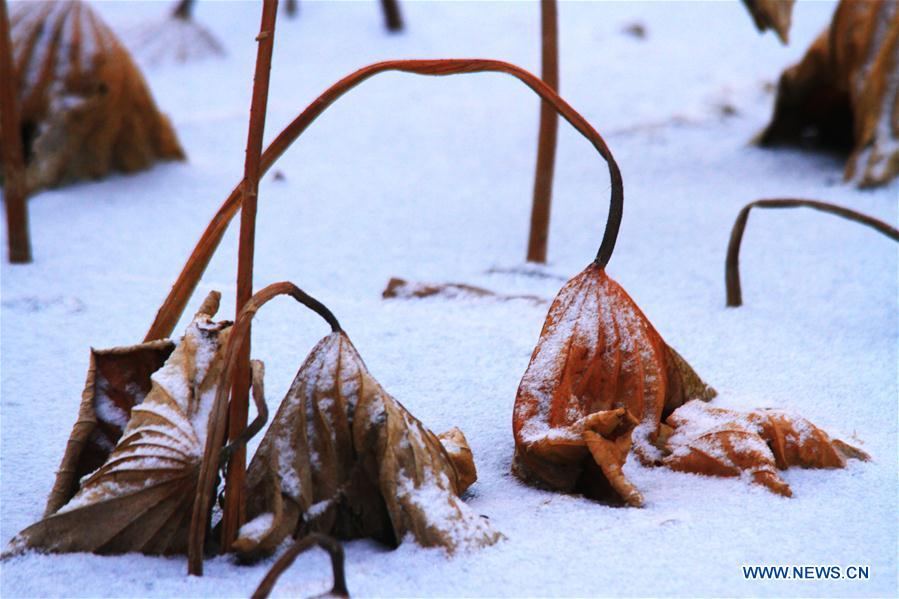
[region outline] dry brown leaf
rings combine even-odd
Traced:
[[[491,298],[505,301],[510,300],[524,300],[540,304],[547,304],[546,299],[532,295],[510,295],[498,293],[485,288],[459,283],[414,283],[401,278],[393,277],[389,281],[382,294],[383,299],[404,299],[423,298],[437,296],[449,299],[470,298]]]
[[[45,516],[52,515],[78,492],[80,478],[98,469],[107,459],[120,438],[131,416],[132,407],[142,403],[151,388],[151,374],[161,368],[176,346],[169,340],[159,340],[131,346],[102,350],[91,349],[90,362],[77,420],[70,435],[66,450],[45,510]]]
[[[395,547],[409,535],[425,547],[437,546],[451,550],[492,544],[501,537],[484,519],[473,513],[458,497],[476,475],[464,435],[452,430],[447,437],[448,452],[438,437],[417,420],[373,378],[347,336],[339,330],[320,340],[300,369],[248,469],[248,518],[233,548],[248,558],[272,552],[289,534],[319,532],[345,539],[371,537]]]
[[[795,0],[743,0],[744,4],[749,11],[759,31],[763,32],[769,29],[773,29],[784,44],[788,44],[792,12]]]
[[[134,55],[146,64],[156,65],[170,63],[184,63],[222,56],[226,53],[222,45],[211,31],[196,21],[193,15],[194,1],[180,1],[172,14],[160,21],[142,25],[134,29],[126,38]]]
[[[845,180],[855,180],[860,187],[883,185],[899,175],[899,4],[893,0],[873,0],[869,1],[841,0],[830,25],[815,41],[798,64],[784,71],[779,83],[772,121],[759,138],[764,145],[804,142],[812,132],[819,143],[844,148],[850,151],[845,173]]]
[[[668,347],[627,293],[594,262],[565,285],[552,304],[538,342],[517,393],[513,418],[516,452],[512,471],[526,482],[566,492],[577,491],[596,498],[626,501],[629,505],[642,505],[642,498],[621,470],[630,449],[646,464],[656,464],[664,457],[656,446],[661,418],[691,399],[711,399],[715,394],[677,353]]]
[[[231,322],[213,322],[212,317],[217,307],[217,298],[213,297],[196,316],[163,367],[151,375],[152,387],[143,402],[132,407],[130,419],[115,447],[103,465],[83,480],[77,494],[53,514],[27,528],[14,538],[9,549],[13,553],[29,549],[50,552],[91,552],[105,554],[140,552],[151,554],[183,553],[186,549],[187,534],[211,407],[223,362],[223,349],[231,330]]]
[[[55,186],[82,179],[99,178],[114,170],[130,172],[147,168],[157,160],[184,159],[184,154],[168,119],[159,112],[140,72],[115,34],[88,5],[78,0],[55,0],[44,2],[15,2],[10,19],[15,67],[19,83],[20,120],[26,148],[27,182],[29,189]]]
[[[790,488],[781,478],[777,470],[795,466],[810,468],[844,468],[848,457],[867,461],[869,457],[866,453],[837,439],[833,439],[806,419],[778,410],[760,410],[744,413],[709,406],[693,400],[675,411],[666,421],[675,430],[667,441],[666,450],[669,454],[664,459],[663,463],[673,470],[719,476],[747,476],[752,482],[763,485],[776,493],[786,496],[793,495]]]

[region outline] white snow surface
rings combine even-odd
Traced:
[[[748,143],[769,118],[773,95],[766,89],[828,23],[834,2],[798,2],[789,47],[758,33],[740,3],[669,3],[563,3],[560,8],[562,95],[603,134],[622,167],[626,199],[623,226],[609,270],[663,335],[719,393],[713,405],[742,409],[774,407],[792,411],[873,455],[872,463],[851,462],[846,470],[788,470],[782,474],[795,493],[789,500],[744,482],[641,468],[632,458],[624,469],[646,498],[644,509],[617,508],[524,486],[510,473],[512,404],[544,319],[546,306],[474,299],[382,300],[379,293],[392,275],[415,281],[451,281],[548,298],[591,260],[608,212],[608,170],[593,149],[563,121],[560,128],[549,257],[544,277],[501,274],[523,266],[540,107],[537,98],[513,78],[493,73],[436,79],[388,73],[368,81],[333,106],[265,177],[260,187],[255,286],[290,279],[330,306],[380,383],[433,431],[460,426],[474,451],[479,480],[466,495],[468,505],[508,538],[492,547],[451,557],[407,542],[394,552],[367,539],[346,543],[348,588],[356,596],[896,596],[897,588],[897,252],[894,243],[864,227],[809,210],[754,211],[741,253],[744,307],[724,308],[723,262],[731,224],[742,204],[764,196],[826,199],[897,223],[897,186],[864,192],[841,182],[842,157],[757,149]],[[79,405],[90,348],[138,343],[207,222],[242,175],[259,4],[200,2],[195,17],[225,45],[226,57],[144,70],[156,100],[175,125],[190,161],[40,193],[29,202],[35,261],[27,266],[2,265],[2,464],[2,543],[39,518]],[[535,3],[400,3],[408,29],[398,36],[385,33],[378,3],[302,2],[299,17],[278,22],[266,134],[268,141],[324,88],[357,67],[385,58],[498,57],[539,72],[539,5]],[[185,558],[31,554],[1,564],[3,597],[64,596],[249,596],[275,558],[244,567],[223,556],[208,560],[203,578],[188,577]],[[266,305],[254,322],[253,354],[266,362],[268,399],[272,414],[307,353],[327,331],[319,318],[285,298]],[[175,333],[179,336],[209,289],[223,291],[222,318],[234,313],[237,227],[234,222]],[[741,565],[868,565],[869,580],[745,580]],[[275,596],[310,596],[330,589],[330,568],[322,552],[300,557],[275,588]],[[166,15],[173,3],[95,3],[116,32]],[[644,41],[622,32],[637,20],[648,30]]]

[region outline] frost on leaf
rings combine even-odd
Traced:
[[[151,554],[183,553],[186,549],[187,535],[211,406],[223,361],[223,349],[231,329],[230,322],[212,322],[218,301],[206,301],[203,312],[198,313],[178,345],[163,366],[151,376],[151,388],[141,403],[134,405],[120,438],[103,465],[82,480],[77,494],[57,511],[21,532],[11,543],[10,553],[31,548],[47,552],[91,552],[105,554],[140,552]]]
[[[825,146],[844,148],[849,154],[845,175],[846,180],[854,180],[862,187],[885,185],[899,174],[899,4],[893,0],[841,0],[828,27],[813,43],[799,63],[783,72],[780,78],[772,121],[759,138],[763,145],[816,142]]]
[[[395,547],[409,535],[423,546],[454,549],[490,545],[501,537],[484,519],[471,511],[458,497],[476,477],[471,453],[461,432],[455,429],[445,436],[447,446],[385,391],[371,375],[345,333],[336,331],[319,342],[301,367],[247,471],[248,492],[247,517],[256,524],[238,538],[233,548],[248,558],[270,553],[289,535],[319,532],[345,539],[370,537]],[[260,533],[260,522],[269,527]]]
[[[525,482],[565,492],[580,492],[590,497],[641,506],[642,497],[621,471],[631,448],[644,464],[657,464],[663,455],[657,446],[661,419],[690,399],[711,399],[715,394],[677,353],[670,349],[626,292],[594,263],[564,286],[551,306],[539,339],[517,393],[512,422],[516,447],[512,471]]]
[[[42,2],[18,2],[11,5],[10,29],[20,102],[21,120],[27,167],[28,188],[53,187],[78,180],[100,178],[112,171],[131,172],[147,168],[157,160],[183,159],[184,155],[169,120],[159,112],[141,73],[116,35],[89,5],[78,0],[55,0]]]
[[[786,496],[792,496],[791,488],[779,477],[778,470],[794,466],[809,468],[844,468],[849,457],[867,461],[870,457],[864,452],[837,439],[833,439],[806,419],[779,410],[760,410],[744,413],[709,406],[693,400],[668,416],[667,423],[675,430],[667,441],[664,464],[673,470],[719,476],[745,476],[752,482],[763,485],[776,493]]]

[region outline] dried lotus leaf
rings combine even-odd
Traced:
[[[794,0],[743,0],[744,4],[750,13],[759,31],[763,32],[769,29],[773,29],[784,44],[788,44]]]
[[[439,546],[451,551],[462,546],[482,546],[494,543],[501,537],[457,498],[468,481],[461,476],[440,440],[389,395],[370,374],[346,334],[337,331],[320,340],[301,367],[247,471],[249,523],[243,527],[234,548],[249,558],[271,552],[291,533],[319,532],[346,539],[368,537],[396,546],[409,532],[422,546]]]
[[[73,428],[45,510],[45,516],[51,515],[72,498],[78,490],[81,478],[99,468],[106,460],[120,438],[135,405],[141,404],[151,388],[151,374],[161,368],[176,346],[169,340],[159,340],[131,346],[101,350],[91,349],[90,362],[77,420]]]
[[[230,322],[213,322],[211,314],[199,313],[190,324],[180,342],[163,367],[151,375],[152,387],[142,403],[133,407],[129,421],[115,447],[103,465],[83,480],[77,494],[53,514],[20,532],[11,543],[10,552],[19,552],[30,548],[46,552],[90,552],[104,554],[139,552],[150,554],[185,553],[191,512],[212,402],[223,360],[223,349],[231,330]],[[205,302],[203,308],[216,307],[218,302]]]
[[[670,349],[626,292],[594,262],[565,285],[552,304],[538,342],[517,393],[513,417],[516,452],[512,470],[527,483],[567,492],[578,491],[599,499],[622,500],[637,506],[642,500],[620,470],[631,447],[643,464],[656,464],[663,456],[656,446],[661,418],[690,399],[711,399],[715,394],[676,352]],[[598,493],[603,489],[614,491],[611,495]]]
[[[676,410],[666,421],[674,429],[666,444],[667,455],[662,463],[673,470],[716,476],[744,476],[778,494],[792,496],[792,490],[780,476],[778,471],[793,466],[812,468],[844,468],[848,458],[865,460],[870,459],[866,453],[839,440],[833,439],[806,419],[776,410],[758,410],[745,413],[709,406],[700,402],[693,401]]]
[[[78,0],[55,0],[43,2],[14,2],[10,18],[15,67],[19,85],[20,119],[26,156],[28,188],[33,189],[56,186],[83,179],[101,178],[111,171],[131,172],[147,168],[157,160],[184,159],[184,154],[168,119],[158,111],[141,73],[118,38],[89,5]]]
[[[192,12],[194,2],[180,2],[175,11],[165,19],[134,28],[126,38],[134,56],[143,63],[151,65],[161,65],[169,63],[187,63],[225,55],[225,50],[213,33],[194,19]]]
[[[538,304],[547,304],[546,299],[533,295],[513,295],[498,293],[485,288],[459,283],[420,283],[410,282],[402,278],[392,277],[382,293],[383,299],[408,299],[434,297],[439,297],[447,299],[475,299],[486,298],[504,301],[513,300],[524,300]]]
[[[899,175],[899,76],[899,4],[893,0],[841,0],[828,27],[812,44],[800,62],[784,71],[779,82],[772,120],[758,140],[764,145],[806,143],[811,139],[826,147],[831,146],[847,150],[849,154],[844,176],[847,181],[854,180],[861,187],[884,185]]]

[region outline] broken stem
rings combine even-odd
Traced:
[[[541,101],[537,155],[533,193],[533,198],[527,254],[527,262],[546,263],[550,214],[551,210],[552,188],[557,142],[558,115],[551,104]],[[541,46],[542,50],[541,77],[545,83],[555,91],[559,89],[557,5],[555,0],[541,0]]]
[[[275,563],[258,586],[250,599],[264,599],[268,597],[278,579],[294,562],[299,555],[314,546],[318,546],[327,551],[331,559],[333,578],[333,585],[328,595],[336,597],[348,597],[349,595],[345,579],[344,554],[342,547],[339,542],[328,536],[316,533],[311,533],[296,541]]]
[[[611,256],[617,237],[623,212],[623,183],[619,167],[602,137],[587,121],[553,90],[533,74],[507,62],[482,59],[438,59],[434,60],[394,60],[373,64],[358,70],[337,82],[316,99],[279,133],[262,155],[260,167],[264,174],[311,124],[321,114],[332,104],[351,89],[376,74],[391,71],[396,71],[421,75],[440,76],[484,72],[500,72],[516,77],[547,102],[580,133],[587,138],[608,164],[611,184],[611,202],[602,242],[595,260],[597,266],[604,267]],[[204,232],[159,311],[145,339],[149,341],[170,335],[239,205],[241,189],[238,185],[221,206]]]
[[[768,208],[789,208],[806,207],[836,215],[872,228],[899,243],[899,230],[882,221],[847,208],[821,201],[798,199],[763,199],[749,203],[741,209],[733,226],[727,250],[725,281],[726,281],[727,307],[738,307],[742,305],[742,298],[739,268],[739,257],[740,247],[750,211],[753,207]]]
[[[228,419],[228,400],[234,374],[242,358],[241,349],[249,344],[250,324],[257,311],[270,300],[280,295],[288,295],[321,316],[331,327],[333,333],[341,330],[339,323],[331,311],[320,302],[289,282],[280,282],[268,286],[253,295],[245,304],[234,323],[224,353],[224,365],[220,374],[215,397],[211,410],[209,428],[198,478],[197,492],[194,502],[188,540],[188,565],[190,575],[203,575],[203,554],[207,525],[212,504],[216,475],[221,459],[225,437],[225,424]],[[228,497],[227,493],[233,490],[226,488],[226,505]],[[226,552],[231,545],[226,545],[222,550]]]
[[[27,205],[27,189],[24,156],[19,119],[17,79],[13,62],[12,46],[6,0],[0,0],[0,104],[3,108],[0,112],[0,132],[2,147],[2,157],[4,200],[6,211],[8,251],[8,258],[11,263],[28,263],[32,261]]]

